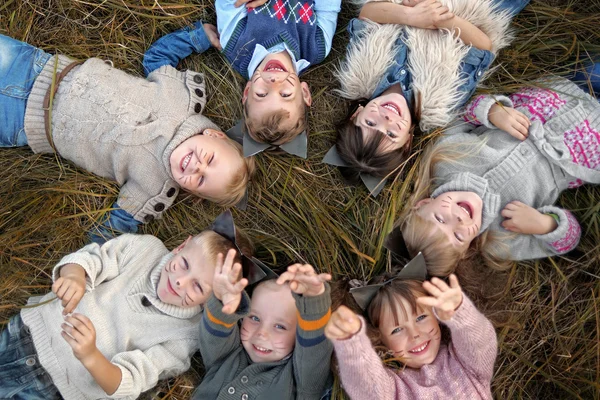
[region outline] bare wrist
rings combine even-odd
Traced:
[[[542,217],[543,217],[543,221],[544,231],[542,234],[547,234],[554,231],[558,226],[557,221],[551,216],[547,214],[543,214]]]

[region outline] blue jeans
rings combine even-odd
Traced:
[[[24,118],[27,99],[34,82],[46,63],[50,59],[51,55],[39,49],[28,44],[0,34],[0,147],[26,146],[27,141],[24,129]]]
[[[7,399],[39,400],[54,399],[61,399],[58,389],[54,385],[50,376],[40,364],[29,330],[23,323],[19,314],[11,318],[6,328],[0,335],[0,399]]]
[[[132,215],[121,209],[116,202],[112,205],[114,209],[109,212],[108,217],[99,225],[94,226],[89,233],[89,237],[90,241],[101,245],[122,233],[137,233],[140,222],[134,219]]]

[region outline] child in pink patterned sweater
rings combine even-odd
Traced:
[[[344,306],[340,306],[333,314],[325,330],[326,336],[333,342],[343,388],[351,399],[443,399],[492,399],[490,386],[497,350],[497,339],[492,325],[463,293],[455,275],[450,275],[450,286],[440,279],[434,278],[430,281],[392,279],[383,283],[365,308],[369,321],[379,332],[381,341],[391,355],[403,362],[406,368],[402,370],[394,370],[384,365],[367,336],[365,319]],[[450,330],[451,343],[444,343],[440,321]]]

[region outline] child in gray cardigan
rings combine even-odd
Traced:
[[[234,264],[230,253],[222,267],[218,267],[213,282],[213,294],[206,304],[200,334],[200,351],[207,372],[202,382],[195,392],[192,399],[319,399],[329,379],[332,344],[324,337],[324,329],[330,317],[330,289],[326,281],[332,278],[329,274],[316,274],[312,266],[296,264],[288,267],[287,271],[276,280],[268,280],[259,284],[254,290],[251,302],[243,289],[248,282],[244,279],[235,284],[241,267]],[[237,322],[242,319],[240,327]]]
[[[191,71],[178,71],[167,64],[151,72],[146,79],[130,75],[113,67],[112,63],[96,58],[81,62],[62,55],[53,56],[25,43],[0,35],[0,111],[0,148],[29,145],[35,153],[56,153],[90,172],[117,181],[121,187],[118,199],[105,226],[121,232],[136,232],[138,224],[158,218],[173,204],[180,189],[223,205],[232,205],[243,199],[247,183],[254,170],[253,160],[243,158],[241,146],[229,138],[213,123],[202,115],[206,102],[205,78],[202,74]]]
[[[424,252],[430,275],[447,276],[460,263],[480,253],[490,265],[502,268],[511,260],[533,259],[565,253],[576,248],[582,230],[573,214],[554,205],[561,191],[588,183],[600,184],[600,105],[597,100],[566,79],[555,77],[538,82],[539,87],[524,88],[508,97],[484,95],[478,96],[467,106],[464,116],[452,126],[424,158],[418,184],[399,224],[408,249],[411,253]]]
[[[25,308],[9,321],[8,326],[0,336],[0,398],[57,399],[74,400],[108,398],[135,399],[142,392],[154,387],[158,380],[179,375],[189,368],[191,355],[199,348],[198,330],[203,306],[211,291],[217,253],[225,253],[234,246],[228,239],[208,229],[194,238],[190,237],[173,251],[169,252],[160,240],[150,235],[123,235],[102,245],[92,244],[64,257],[54,268],[52,292],[43,297],[31,298],[28,304],[37,306]],[[240,257],[233,249],[230,255]]]

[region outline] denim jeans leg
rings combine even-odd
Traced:
[[[505,11],[503,10],[508,10],[511,17],[513,17],[520,13],[531,0],[492,0],[492,3],[498,5],[498,10]]]
[[[102,224],[95,226],[89,231],[89,238],[91,242],[101,245],[107,241],[114,238],[120,234],[125,233],[137,233],[140,222],[134,219],[132,215],[120,208],[116,201],[113,205],[114,210],[109,211],[108,218],[103,221]]]
[[[0,399],[23,399],[32,400],[61,399],[60,395],[51,378],[40,363],[28,328],[23,323],[19,314],[10,319],[7,327],[0,335]]]
[[[24,119],[27,99],[35,80],[51,56],[43,51],[28,44],[0,34],[0,147],[13,147],[26,145],[27,141],[24,129]]]

